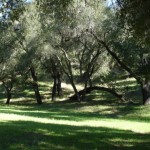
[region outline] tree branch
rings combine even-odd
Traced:
[[[94,86],[92,87],[87,87],[86,89],[86,93],[90,93],[95,90],[101,91],[105,91],[108,92],[116,97],[120,99],[122,99],[123,96],[119,94],[115,91],[112,89],[104,87]],[[83,90],[82,90],[78,92],[79,96],[82,96],[84,94],[85,90],[84,88]],[[76,100],[77,96],[75,95],[74,95],[70,97],[70,100]]]
[[[126,64],[122,62],[116,54],[116,53],[113,52],[108,46],[105,42],[98,38],[98,36],[92,32],[91,33],[97,41],[97,42],[103,46],[107,51],[118,63],[121,67],[129,73],[131,73],[129,74],[137,80],[137,82],[142,83],[143,81],[140,77],[131,70],[131,68],[129,68]]]

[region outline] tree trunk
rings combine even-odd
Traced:
[[[76,100],[80,102],[80,97],[78,93],[78,91],[74,82],[74,80],[73,76],[71,63],[69,58],[68,57],[67,53],[62,49],[61,49],[63,52],[66,59],[66,63],[67,67],[68,70],[66,71],[63,64],[62,65],[62,60],[57,56],[56,56],[60,65],[62,68],[62,69],[67,76],[70,81],[70,82],[72,86],[76,96]]]
[[[37,99],[37,104],[42,104],[42,101],[41,96],[39,90],[38,84],[37,83],[33,83],[33,88],[35,93],[36,101]]]
[[[53,77],[54,81],[52,91],[52,101],[55,101],[56,97],[56,93],[57,85],[57,80],[56,76]]]
[[[13,80],[12,80],[8,82],[4,82],[3,80],[3,85],[5,88],[6,93],[7,95],[7,99],[6,104],[9,104],[10,102],[11,97],[12,99],[12,93],[11,93],[13,86]]]
[[[7,99],[6,104],[9,104],[10,102],[10,100],[12,96],[11,89],[10,91],[7,87],[6,92],[7,90]]]
[[[142,88],[143,102],[144,105],[149,105],[150,103],[150,79],[147,78],[147,80],[146,78],[144,83],[143,81]]]
[[[35,93],[36,101],[37,99],[37,104],[42,104],[42,101],[41,96],[39,90],[39,88],[37,82],[37,77],[35,72],[34,67],[31,67],[30,69],[32,78],[33,80],[33,84],[32,82],[33,89]]]
[[[57,88],[58,96],[62,96],[62,92],[61,83],[61,76],[59,72],[57,75]]]
[[[72,79],[70,79],[70,81],[76,96],[74,100],[77,100],[79,103],[81,100],[81,99],[77,89]]]
[[[84,89],[82,95],[82,101],[86,101],[86,93],[88,82],[88,78],[89,80],[88,76],[89,76],[86,72],[85,74],[85,78],[84,81],[85,79],[84,84]]]

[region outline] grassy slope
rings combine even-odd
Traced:
[[[100,93],[94,93],[94,95],[89,95],[89,99],[97,99],[93,101],[81,103],[68,103],[64,102],[50,103],[46,101],[42,106],[38,106],[33,103],[21,103],[17,101],[17,99],[21,100],[16,97],[16,102],[12,103],[9,107],[1,103],[0,108],[0,150],[16,150],[20,149],[25,150],[51,150],[55,149],[74,150],[78,149],[85,150],[114,150],[118,149],[133,150],[133,149],[140,150],[150,150],[150,107],[130,104],[123,104],[119,103],[114,99],[107,94],[107,95]],[[33,93],[29,91],[25,91],[28,96],[32,95]]]

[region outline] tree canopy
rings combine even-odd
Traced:
[[[5,81],[12,81],[11,85],[14,83],[15,79],[21,78],[26,79],[22,81],[29,83],[32,87],[38,104],[42,104],[42,99],[39,88],[38,81],[39,76],[45,73],[48,77],[53,79],[52,100],[55,100],[57,90],[59,96],[62,95],[61,83],[63,78],[65,83],[68,79],[72,87],[77,101],[86,101],[86,92],[96,89],[107,91],[121,98],[119,91],[111,86],[112,75],[116,81],[119,76],[127,74],[134,78],[140,86],[143,96],[143,104],[150,104],[150,79],[149,68],[150,70],[149,37],[149,21],[148,1],[145,2],[138,0],[131,1],[117,0],[114,8],[108,6],[105,0],[96,0],[92,1],[88,0],[61,0],[57,1],[51,0],[41,1],[37,0],[29,3],[25,1],[20,1],[2,0],[0,8],[1,15],[0,24],[1,34],[0,45],[0,55],[1,77],[1,82],[7,87],[3,79],[5,72]],[[83,84],[83,89],[81,93],[76,86],[77,83]],[[11,88],[9,88],[8,94],[9,100],[10,98]],[[102,85],[102,87],[97,87],[97,85]],[[107,87],[103,87],[103,85],[107,85]],[[117,72],[122,72],[121,75]]]
[[[144,0],[117,0],[118,7],[119,12],[119,16],[125,20],[126,23],[127,21],[130,30],[132,30],[137,35],[141,38],[142,37],[144,41],[148,42],[150,38],[149,36],[150,28],[150,13],[149,9],[150,5],[150,1],[148,0],[142,1]]]

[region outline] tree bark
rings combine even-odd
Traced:
[[[142,89],[143,103],[145,105],[149,105],[150,103],[150,79],[148,78],[147,77],[141,86],[143,87],[141,87]]]
[[[55,75],[52,76],[53,78],[54,83],[53,81],[52,95],[52,101],[55,101],[56,99],[56,91],[59,97],[62,96],[62,92],[61,83],[61,76],[59,72],[55,72],[53,74]]]
[[[37,82],[37,78],[34,67],[31,67],[30,69],[32,78],[33,80],[33,84],[32,82],[33,89],[35,93],[35,97],[37,101],[37,104],[42,104],[42,101],[41,96],[39,90],[39,88]]]
[[[6,104],[10,104],[10,100],[12,97],[12,93],[11,93],[13,86],[13,80],[12,79],[8,82],[3,81],[3,84],[5,88],[7,96]]]
[[[84,89],[82,95],[82,101],[86,101],[86,93],[88,84],[87,86],[89,78],[89,77],[88,73],[90,72],[86,72],[85,74],[85,78],[84,81],[85,79],[84,84]],[[89,71],[89,70],[88,69],[88,71]]]
[[[61,83],[61,75],[59,71],[57,74],[57,88],[58,96],[62,96],[62,92]]]
[[[6,104],[10,104],[10,100],[12,96],[11,89],[10,91],[7,87],[6,92],[7,90],[7,99]]]
[[[81,100],[80,95],[73,81],[73,79],[70,79],[70,82],[72,86],[76,96],[75,100],[76,99],[79,103]]]
[[[53,77],[54,81],[52,91],[52,101],[55,101],[56,99],[56,93],[57,85],[57,81],[55,80],[57,80],[56,76]]]
[[[122,99],[123,96],[117,93],[113,90],[109,88],[96,86],[92,86],[94,87],[87,87],[86,89],[86,93],[89,93],[93,91],[94,90],[98,90],[105,91],[110,93],[116,97],[120,99]],[[77,96],[76,94],[72,96],[71,95],[70,100],[76,100]],[[83,95],[85,91],[85,89],[82,90],[78,92],[79,96]]]

